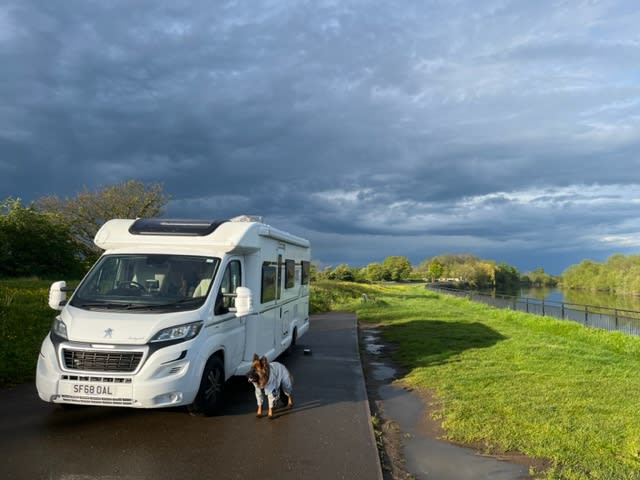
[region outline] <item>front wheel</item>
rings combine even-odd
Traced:
[[[286,350],[285,351],[285,355],[290,356],[288,355],[292,355],[296,345],[297,341],[297,328],[294,328],[292,335],[292,339],[290,344]]]
[[[198,393],[192,404],[188,406],[189,413],[196,416],[212,416],[219,410],[222,405],[225,379],[224,366],[221,360],[217,357],[213,356],[207,362],[204,369]]]

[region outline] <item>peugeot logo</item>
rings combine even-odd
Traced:
[[[108,328],[104,330],[104,334],[103,338],[112,338],[112,336],[113,330],[110,328]]]

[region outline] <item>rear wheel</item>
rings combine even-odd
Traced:
[[[292,335],[292,339],[290,344],[286,350],[285,349],[285,354],[290,356],[293,352],[296,345],[297,339],[297,328],[294,328]]]
[[[201,416],[210,416],[216,414],[222,405],[225,379],[224,366],[221,360],[217,356],[212,356],[207,362],[204,369],[198,393],[193,403],[187,408],[192,415]]]

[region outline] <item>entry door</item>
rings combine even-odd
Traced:
[[[270,355],[272,358],[276,344],[275,339],[275,330],[278,313],[279,308],[275,307],[264,311],[258,315],[257,321],[258,323],[258,333],[256,339],[256,345],[259,355]]]
[[[256,321],[256,329],[255,344],[258,355],[269,355],[271,359],[276,356],[276,346],[280,344],[275,340],[279,339],[279,333],[281,329],[280,308],[280,294],[281,296],[279,265],[282,261],[276,259],[264,261],[262,265],[262,273],[260,303],[260,312]],[[280,254],[277,259],[281,258]]]

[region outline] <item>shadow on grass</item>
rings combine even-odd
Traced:
[[[435,320],[416,320],[399,324],[391,324],[381,328],[381,333],[384,339],[396,345],[394,357],[406,366],[414,367],[441,364],[447,362],[452,357],[466,350],[490,347],[507,338],[483,323],[475,322],[451,322]]]

